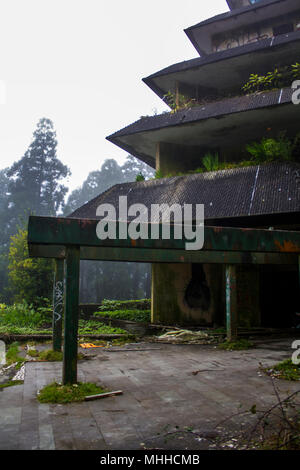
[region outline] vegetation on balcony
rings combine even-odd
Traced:
[[[258,92],[274,90],[291,86],[292,82],[296,80],[300,80],[300,63],[296,62],[297,63],[285,66],[277,66],[274,70],[270,71],[263,75],[251,73],[248,80],[241,88],[241,90],[233,94],[225,91],[218,91],[215,96],[202,96],[197,99],[194,97],[187,96],[181,93],[173,93],[170,91],[164,95],[163,99],[171,109],[172,114],[182,110],[216,101],[222,100],[243,94],[250,94]]]
[[[285,132],[281,132],[276,139],[267,137],[262,138],[261,142],[253,142],[246,145],[244,153],[250,157],[238,162],[221,162],[219,159],[219,155],[216,151],[215,153],[209,152],[204,155],[201,160],[202,166],[191,171],[176,173],[171,173],[167,175],[163,175],[161,171],[157,170],[155,174],[155,178],[158,179],[165,177],[183,176],[189,174],[203,173],[207,172],[225,170],[258,165],[266,163],[292,161],[300,161],[300,133],[298,133],[292,140],[287,137]]]
[[[251,74],[246,84],[242,87],[242,91],[247,94],[255,93],[256,92],[282,88],[286,87],[290,87],[294,80],[300,79],[300,63],[297,63],[287,66],[276,67],[274,70],[269,72],[264,75],[255,74]]]

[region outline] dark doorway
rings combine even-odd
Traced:
[[[286,328],[296,327],[300,322],[300,317],[295,314],[300,311],[300,293],[299,276],[297,270],[284,270],[273,267],[261,267],[260,284],[261,323],[263,327]]]
[[[207,311],[209,308],[211,299],[210,290],[207,284],[205,273],[202,264],[194,263],[192,266],[192,278],[187,287],[185,293],[185,300],[187,304],[191,308],[199,308],[204,311]]]

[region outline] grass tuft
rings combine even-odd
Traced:
[[[231,342],[232,341],[226,341],[222,343],[219,344],[218,347],[220,349],[232,351],[235,350],[246,350],[250,348],[254,347],[254,344],[251,342],[245,339],[239,339],[239,340]]]
[[[85,396],[100,394],[108,391],[94,383],[81,383],[70,385],[62,385],[54,382],[44,387],[44,388],[39,391],[38,396],[38,401],[41,403],[65,403],[80,402],[84,400]]]
[[[22,380],[12,380],[10,381],[9,381],[3,384],[0,384],[0,389],[6,388],[9,387],[19,385],[21,385],[25,382]]]
[[[271,368],[265,368],[264,371],[269,375],[270,375],[275,378],[291,381],[299,381],[300,379],[300,363],[299,365],[293,364],[292,360],[288,359],[281,362],[277,364]]]

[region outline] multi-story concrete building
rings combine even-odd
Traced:
[[[264,138],[276,140],[282,131],[292,143],[299,130],[300,107],[292,103],[292,75],[288,83],[288,70],[299,61],[300,41],[300,4],[298,0],[227,0],[230,11],[187,28],[185,32],[201,56],[168,67],[144,79],[145,84],[174,108],[171,112],[143,118],[108,137],[108,140],[155,168],[162,179],[118,185],[76,211],[71,216],[95,218],[96,207],[102,203],[118,204],[118,196],[128,196],[128,204],[142,203],[148,206],[154,203],[204,204],[206,225],[287,229],[300,230],[300,157],[280,158],[276,161],[246,165],[251,156],[246,151],[247,144]],[[216,325],[223,325],[225,317],[224,271],[221,265],[177,264],[152,264],[152,320],[156,322]],[[239,326],[292,326],[293,313],[300,310],[300,298],[297,270],[283,266],[249,266],[245,256],[245,263],[237,269]],[[252,73],[262,78],[275,71],[287,76],[274,81],[273,85],[247,91],[242,90]],[[203,166],[203,157],[209,153],[216,154],[223,170],[191,173]]]

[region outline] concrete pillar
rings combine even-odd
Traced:
[[[79,286],[80,264],[80,248],[76,246],[69,246],[66,250],[65,290],[65,306],[64,329],[64,339],[63,362],[62,383],[64,385],[77,383],[77,352],[78,346],[77,342],[78,330],[79,302]]]
[[[166,324],[178,323],[185,324],[212,324],[216,326],[225,326],[226,322],[225,306],[226,302],[225,293],[225,271],[223,265],[203,265],[206,280],[210,295],[210,306],[206,309],[188,306],[185,297],[185,293],[193,277],[191,264],[174,265],[170,264],[155,264],[152,268],[152,322],[160,322]],[[237,297],[237,325],[243,327],[251,327],[260,326],[259,273],[258,267],[241,265],[236,267]],[[203,149],[182,145],[159,142],[156,148],[156,169],[160,171],[163,176],[173,175],[180,172],[185,172],[201,166],[201,158],[204,153]]]
[[[222,284],[222,266],[218,265],[196,265],[203,270],[204,276],[197,276],[193,272],[195,265],[185,263],[181,264],[158,263],[152,265],[152,288],[151,319],[152,323],[160,323],[168,325],[176,324],[181,325],[194,325],[211,326],[216,323],[221,324],[221,318],[224,308],[222,296],[222,291],[219,286]]]
[[[178,173],[185,172],[199,168],[201,165],[201,160],[205,152],[198,147],[183,145],[159,142],[156,147],[156,170],[159,170],[163,176],[174,175]]]
[[[260,299],[260,276],[259,267],[248,265],[239,265],[237,268],[237,300],[238,322],[238,326],[247,328],[252,327],[259,327],[261,324]]]
[[[152,265],[152,323],[192,325],[221,325],[225,320],[225,293],[223,269],[222,265],[203,265],[203,271],[210,299],[209,304],[203,300],[203,284],[197,283],[197,274],[193,273],[193,264],[175,264],[160,263]],[[156,168],[164,176],[170,175],[194,169],[201,165],[201,158],[203,154],[199,148],[161,142],[157,144],[156,159]],[[188,290],[195,292],[195,300],[189,304],[186,295]]]
[[[236,265],[226,265],[226,317],[227,339],[229,341],[235,341],[237,337],[237,284],[236,269]]]

